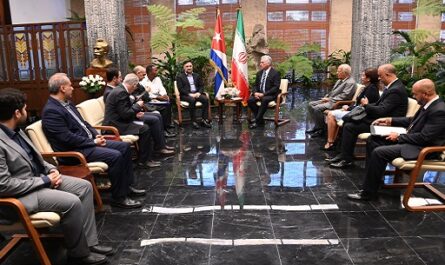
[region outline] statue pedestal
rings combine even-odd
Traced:
[[[106,82],[107,82],[106,73],[106,69],[104,68],[98,68],[90,67],[86,69],[86,75],[97,75],[101,76],[104,80]]]

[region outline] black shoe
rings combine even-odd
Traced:
[[[210,121],[203,119],[205,120],[202,120],[201,126],[203,127],[210,128],[212,127]]]
[[[120,200],[116,200],[112,199],[110,202],[110,203],[112,206],[121,208],[128,209],[140,208],[143,205],[138,201],[136,201],[126,197],[126,198]]]
[[[93,246],[89,247],[90,251],[96,253],[108,256],[112,256],[114,253],[114,251],[112,247],[106,246],[102,246],[98,244],[98,245]]]
[[[368,194],[362,191],[363,192],[347,194],[347,198],[351,200],[363,201],[367,201],[376,200],[378,198],[377,194]]]
[[[130,193],[129,195],[134,196],[144,196],[146,194],[146,190],[142,189],[138,189],[134,187],[131,186],[129,187]]]
[[[164,135],[165,137],[170,138],[176,137],[176,133],[169,132],[168,130],[165,130]]]
[[[199,129],[201,127],[197,124],[199,123],[193,122],[192,123],[192,127],[195,129]]]
[[[311,129],[309,129],[305,131],[305,133],[310,134],[314,133],[320,130],[321,129],[313,128]]]
[[[249,129],[254,129],[258,127],[258,126],[256,122],[254,122],[249,125]]]
[[[175,147],[166,145],[165,146],[164,148],[168,150],[175,150]]]
[[[331,163],[330,166],[336,168],[345,168],[350,166],[354,163],[352,161],[342,160],[334,163]]]
[[[108,261],[105,255],[93,252],[90,252],[90,254],[88,256],[80,258],[78,257],[68,257],[68,264],[74,264],[97,265],[107,263]]]
[[[335,163],[340,161],[344,159],[342,158],[341,154],[339,154],[334,157],[330,157],[325,159],[325,161],[326,161],[330,163]]]
[[[315,132],[310,134],[311,138],[316,138],[325,136],[325,134],[323,130],[319,130]]]
[[[174,129],[175,127],[175,125],[173,124],[169,124],[171,125],[167,125],[166,128],[169,129]]]

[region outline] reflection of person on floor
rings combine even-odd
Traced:
[[[267,185],[271,183],[271,174],[277,174],[280,170],[279,155],[283,154],[286,150],[282,140],[279,136],[275,137],[267,137],[265,134],[262,138],[262,141],[255,146],[255,155],[258,167],[259,175],[263,185]]]
[[[192,157],[192,159],[190,165],[187,170],[188,174],[188,178],[192,179],[196,179],[198,178],[197,171],[197,169],[201,177],[202,175],[202,162],[205,157],[210,151],[211,148],[210,143],[210,139],[208,138],[204,138],[202,142],[199,142],[199,144],[190,145],[186,145],[183,147],[181,146],[179,147],[185,151],[185,158],[188,157]]]

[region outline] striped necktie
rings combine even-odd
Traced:
[[[260,88],[263,93],[265,92],[265,88],[266,78],[267,76],[266,71],[263,71],[262,77],[261,79]]]

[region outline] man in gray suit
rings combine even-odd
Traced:
[[[314,101],[309,102],[308,111],[314,122],[314,127],[306,131],[312,137],[316,137],[323,136],[325,132],[324,111],[332,108],[334,104],[338,101],[344,100],[348,100],[352,99],[356,89],[356,84],[355,80],[351,76],[351,67],[346,64],[341,64],[337,70],[338,80],[335,84],[331,91],[327,94],[320,100]]]
[[[78,264],[100,264],[108,262],[106,256],[114,253],[112,248],[99,245],[96,228],[93,202],[92,187],[89,182],[81,179],[63,175],[52,165],[44,161],[39,153],[32,144],[30,140],[18,126],[26,121],[27,116],[25,98],[22,92],[15,89],[9,88],[0,90],[0,197],[14,197],[21,201],[29,214],[42,211],[58,212],[61,216],[61,225],[69,260]],[[0,215],[11,216],[7,209],[1,208]]]

